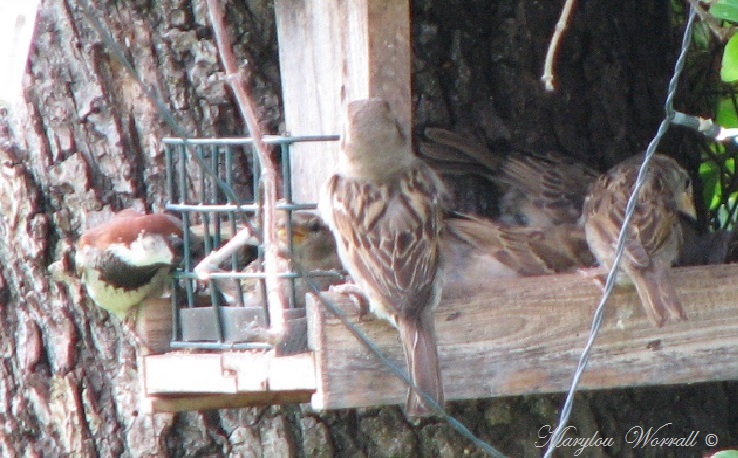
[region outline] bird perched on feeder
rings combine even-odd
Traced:
[[[444,289],[461,287],[468,288],[469,281],[476,278],[484,285],[492,278],[510,278],[572,272],[594,265],[595,261],[588,247],[583,227],[573,224],[563,224],[545,227],[503,225],[487,219],[455,212],[445,219],[442,237],[442,254],[444,261]],[[333,235],[323,221],[315,215],[304,212],[294,212],[293,217],[293,259],[297,259],[305,272],[316,271],[340,271],[342,266],[337,254]],[[318,286],[321,291],[339,282],[337,277],[318,278]],[[282,217],[278,221],[278,230],[280,241],[286,243],[287,238]]]
[[[176,263],[178,250],[183,238],[183,226],[181,221],[173,216],[162,213],[145,214],[132,210],[124,210],[114,215],[110,221],[87,230],[78,241],[75,260],[76,268],[90,296],[97,305],[123,320],[130,310],[146,299],[161,296],[171,278],[171,270]]]
[[[340,258],[358,287],[368,299],[370,311],[394,325],[399,331],[411,378],[418,388],[442,405],[444,401],[443,385],[438,360],[434,315],[434,309],[440,299],[442,288],[441,232],[443,221],[445,191],[439,178],[429,167],[412,153],[410,140],[403,135],[386,101],[379,99],[350,101],[340,144],[340,152],[337,170],[325,183],[319,207],[322,215],[334,234]],[[430,410],[423,398],[411,389],[406,404],[406,413],[411,417],[429,415]]]
[[[295,307],[305,307],[305,294],[311,290],[303,275],[311,276],[314,287],[321,291],[327,290],[330,286],[342,283],[342,265],[337,252],[334,238],[329,228],[318,215],[310,211],[293,211],[290,220],[285,211],[277,211],[276,230],[279,243],[279,251],[278,268],[280,272],[294,271],[302,275],[295,279],[281,279],[281,291],[286,294],[290,291],[290,282],[294,281]],[[240,281],[240,286],[244,294],[244,304],[249,305],[263,305],[265,300],[259,279],[245,278]],[[225,295],[228,303],[238,304],[236,289],[239,283],[222,280],[217,283],[220,289]],[[259,258],[245,267],[244,272],[251,273],[264,272]],[[290,253],[288,221],[292,231],[291,256]],[[258,239],[252,242],[258,244]],[[335,272],[334,276],[329,272]]]
[[[590,185],[599,175],[596,171],[580,161],[553,151],[526,154],[516,153],[508,155],[503,164],[501,172],[494,180],[507,188],[500,204],[501,222],[508,224],[520,224],[534,226],[552,226],[560,224],[577,224],[581,214],[583,203]]]
[[[504,155],[494,151],[468,137],[441,128],[427,128],[424,132],[430,142],[420,142],[420,155],[440,174],[471,174],[480,176],[501,187],[502,195],[499,204],[499,222],[512,225],[547,226],[562,224],[577,224],[581,214],[582,205],[591,184],[600,174],[585,164],[573,158],[553,151],[535,152],[514,152]]]
[[[647,315],[656,326],[661,326],[669,318],[680,320],[686,319],[680,300],[668,275],[668,270],[678,257],[682,242],[681,214],[694,218],[695,213],[690,176],[674,159],[656,153],[650,160],[645,181],[638,195],[634,213],[626,229],[625,248],[620,263],[620,271],[626,274],[617,278],[622,282],[634,284]],[[617,241],[625,215],[625,209],[645,155],[637,155],[617,165],[597,179],[585,201],[582,218],[588,243],[601,266],[610,269],[614,260]]]
[[[459,289],[459,285],[468,290],[470,282],[477,281],[480,288],[489,283],[490,278],[510,278],[542,275],[575,271],[594,265],[594,258],[588,247],[583,229],[577,225],[565,224],[546,227],[504,225],[484,219],[457,216],[446,219],[443,239],[443,252],[446,265],[444,280],[444,291]]]
[[[297,211],[292,213],[291,221],[292,233],[292,254],[293,270],[299,269],[301,273],[307,275],[311,272],[342,272],[342,265],[337,253],[335,241],[329,228],[316,213],[305,211]],[[277,233],[280,244],[280,253],[284,258],[289,258],[287,219],[286,214],[277,219]],[[333,276],[311,276],[314,286],[321,291],[327,290],[329,286],[341,283],[341,276],[337,274]],[[299,277],[295,283],[296,295],[299,301],[298,306],[303,305],[305,294],[310,290],[305,279]]]
[[[292,236],[293,244],[292,248],[294,260],[300,263],[303,270],[308,271],[322,271],[339,270],[342,266],[336,250],[335,241],[329,228],[318,215],[310,211],[293,211],[291,218]],[[286,214],[277,217],[277,233],[280,244],[280,253],[286,257],[288,253],[288,222]]]

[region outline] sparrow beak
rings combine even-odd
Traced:
[[[679,211],[689,216],[693,219],[696,219],[696,211],[693,199],[690,193],[686,192],[683,192],[680,197],[679,207]]]
[[[302,244],[308,235],[307,231],[303,228],[299,226],[293,226],[292,230],[293,246]],[[286,247],[288,243],[288,236],[286,228],[281,228],[277,230],[277,235],[281,244],[282,242]]]

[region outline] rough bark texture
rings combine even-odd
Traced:
[[[13,127],[3,118],[0,215],[0,355],[0,456],[301,456],[481,456],[478,451],[443,422],[427,420],[417,425],[406,422],[398,407],[322,413],[298,405],[151,416],[137,415],[138,393],[134,347],[117,321],[89,303],[76,279],[62,279],[80,231],[112,210],[130,207],[160,209],[165,201],[163,157],[157,140],[171,133],[112,54],[101,43],[74,1],[44,0],[27,73],[23,123]],[[603,168],[645,147],[662,115],[662,101],[678,43],[665,0],[652,2],[595,0],[579,3],[557,59],[558,93],[545,95],[539,82],[544,53],[562,3],[527,0],[417,0],[413,3],[415,63],[414,86],[417,133],[427,126],[447,127],[472,135],[497,149],[557,149]],[[162,96],[186,130],[197,135],[238,135],[243,129],[229,93],[215,75],[220,67],[202,0],[96,1],[96,13],[125,48],[139,75]],[[695,456],[705,448],[705,433],[717,434],[721,445],[737,444],[738,394],[735,383],[581,393],[576,397],[573,437],[613,437],[614,446],[589,448],[579,456]],[[563,396],[555,395],[449,403],[449,411],[478,435],[512,456],[539,456],[540,428],[556,423]],[[252,82],[266,130],[277,133],[281,120],[277,47],[271,1],[266,0],[226,1],[237,55],[255,65]],[[632,447],[624,437],[632,426],[657,427],[669,423],[662,437],[687,436],[692,430],[701,432],[695,448]],[[460,205],[494,214],[494,190],[467,178],[454,185]],[[576,448],[561,448],[560,456],[573,456]]]

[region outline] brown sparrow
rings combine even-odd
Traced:
[[[319,291],[326,291],[330,286],[343,283],[342,266],[336,249],[333,235],[328,227],[316,213],[309,211],[293,211],[289,221],[286,211],[277,210],[276,229],[279,246],[278,269],[280,273],[296,272],[310,277],[313,284]],[[240,306],[263,306],[265,300],[261,280],[250,277],[239,280],[221,278],[214,281],[228,304]],[[301,277],[293,279],[282,279],[280,283],[281,293],[287,295],[291,290],[290,282],[294,285],[295,307],[305,307],[305,295],[310,289],[305,278]],[[263,272],[262,259],[255,259],[246,266],[237,270],[247,273],[257,274]],[[288,220],[292,229],[292,244],[290,248],[288,233]],[[258,246],[260,242],[254,237],[246,241],[248,244]],[[259,225],[252,223],[255,228]],[[218,267],[217,271],[224,271]],[[227,235],[222,237],[228,239]]]
[[[292,236],[293,243],[292,248],[292,259],[300,264],[302,269],[306,272],[317,271],[340,271],[342,266],[336,250],[335,240],[329,228],[317,214],[307,211],[294,211],[291,218]],[[277,220],[277,233],[280,244],[280,253],[288,258],[288,240],[287,217],[281,215]]]
[[[368,299],[370,311],[394,325],[399,331],[410,375],[416,386],[441,405],[444,401],[443,385],[439,366],[434,319],[434,309],[440,299],[442,287],[441,233],[443,222],[444,187],[436,174],[412,153],[411,142],[401,132],[387,102],[378,98],[349,102],[347,109],[347,118],[341,140],[337,172],[326,181],[320,201],[321,214],[334,234],[340,258],[356,284]],[[424,399],[411,389],[406,404],[406,413],[412,417],[432,414]]]
[[[132,210],[124,210],[115,215],[109,222],[92,228],[83,233],[77,244],[75,260],[76,268],[90,296],[98,306],[123,319],[131,309],[146,299],[161,296],[171,279],[171,272],[178,256],[178,249],[183,237],[182,223],[179,219],[163,213],[145,214]]]
[[[327,290],[330,286],[343,283],[342,275],[338,274],[343,270],[337,251],[333,235],[328,227],[317,214],[307,211],[294,211],[291,216],[292,238],[292,252],[290,257],[288,231],[287,227],[288,221],[286,212],[280,212],[277,221],[277,234],[279,242],[280,270],[285,271],[292,270],[309,277],[316,288],[321,291]],[[311,290],[305,277],[299,277],[294,280],[294,286],[295,307],[305,307],[305,294]],[[282,283],[282,288],[285,292],[289,291],[289,280],[285,279]],[[328,272],[335,272],[335,275],[327,275]]]
[[[501,222],[508,224],[520,224],[534,226],[548,226],[560,224],[576,224],[580,218],[582,206],[590,184],[597,178],[598,173],[581,162],[553,151],[543,153],[511,154],[506,157],[500,174],[495,178],[496,182],[508,186],[500,203]]]
[[[682,242],[682,228],[680,213],[695,218],[695,213],[690,176],[674,159],[656,153],[648,164],[647,176],[638,196],[635,211],[627,228],[625,247],[619,269],[627,275],[618,277],[624,282],[633,281],[647,315],[656,326],[661,326],[669,318],[682,320],[686,317],[674,287],[668,276],[668,270],[678,257]],[[601,265],[609,270],[612,266],[617,241],[625,213],[625,209],[645,155],[638,155],[618,164],[595,181],[585,202],[582,217],[589,246]]]
[[[542,275],[575,271],[579,268],[593,266],[594,258],[588,247],[583,229],[577,225],[565,224],[548,227],[518,226],[503,225],[484,219],[455,217],[446,219],[446,231],[443,237],[444,245],[444,254],[447,264],[445,283],[447,288],[458,282],[463,282],[472,277],[478,277],[483,281],[493,278],[507,278]]]
[[[515,225],[548,226],[558,224],[576,224],[581,214],[581,208],[589,186],[597,178],[598,173],[583,163],[572,158],[552,151],[540,153],[527,153],[515,152],[503,156],[467,137],[440,128],[426,128],[425,135],[433,142],[421,142],[419,148],[421,155],[439,174],[472,174],[480,176],[502,187],[503,195],[499,203],[500,214],[499,221],[505,224]]]
[[[444,290],[457,282],[462,283],[472,275],[485,282],[492,278],[508,278],[568,272],[573,272],[580,268],[594,266],[595,260],[588,247],[583,228],[578,225],[566,224],[549,227],[517,226],[502,225],[493,221],[468,215],[455,213],[445,219],[445,227],[442,236],[442,254],[446,267],[444,271]],[[305,215],[301,213],[293,213],[293,234],[295,257],[300,260],[305,271],[338,271],[342,268],[335,249],[334,238],[328,227],[315,215]],[[279,231],[280,240],[287,240],[281,225]],[[331,278],[331,285],[338,281]],[[321,291],[327,287],[320,285]],[[307,233],[304,237],[299,233]]]

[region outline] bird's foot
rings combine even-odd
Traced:
[[[604,290],[605,285],[608,272],[601,266],[595,267],[581,267],[577,269],[577,273],[587,279],[590,279],[599,289]]]
[[[360,289],[358,285],[351,283],[344,283],[346,284],[332,285],[329,287],[329,291],[340,294],[347,295],[351,302],[356,308],[359,314],[359,319],[362,321],[371,320],[375,317],[370,313],[368,300],[364,292]]]

